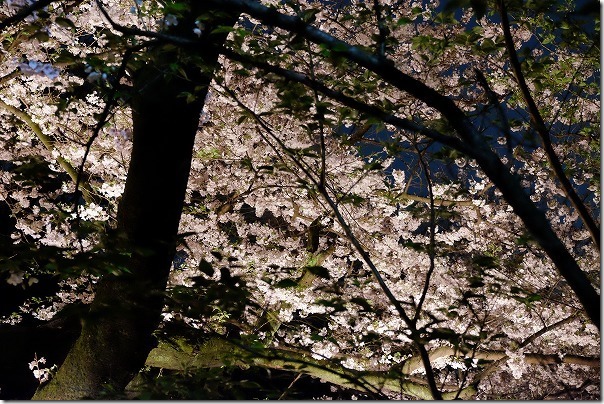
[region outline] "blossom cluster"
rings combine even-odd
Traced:
[[[226,334],[226,324],[240,323],[242,335],[255,336],[269,347],[301,350],[316,360],[330,359],[349,369],[379,371],[399,368],[415,359],[414,337],[376,280],[367,256],[389,289],[411,315],[422,301],[416,320],[430,352],[457,345],[464,354],[447,354],[432,361],[441,385],[462,385],[460,375],[482,377],[483,363],[471,359],[471,353],[499,352],[507,358],[478,382],[478,398],[500,398],[503,387],[517,387],[523,398],[535,398],[568,383],[576,386],[598,378],[594,369],[579,365],[536,366],[527,362],[528,354],[599,356],[599,335],[573,307],[579,307],[576,297],[477,163],[463,156],[442,157],[444,150],[424,149],[430,173],[423,172],[416,150],[430,144],[427,139],[392,126],[369,123],[369,129],[354,140],[351,135],[368,123],[363,117],[295,86],[253,70],[241,75],[240,66],[224,57],[204,105],[179,233],[187,235],[180,246],[170,277],[168,297],[189,289],[197,304],[178,306],[178,298],[168,299],[162,318],[165,323],[180,321],[196,331]],[[94,4],[85,1],[66,15],[94,38],[95,46],[81,42],[67,27],[48,26],[49,42],[40,47],[27,43],[18,45],[28,62],[6,61],[0,68],[7,75],[17,66],[23,77],[3,84],[1,100],[31,117],[36,126],[23,124],[7,109],[0,114],[0,159],[13,162],[21,172],[43,170],[45,181],[35,182],[11,170],[0,170],[0,192],[16,221],[11,237],[13,244],[61,248],[66,257],[95,249],[104,229],[114,227],[118,203],[124,189],[132,141],[132,111],[119,103],[83,161],[85,148],[105,104],[106,80],[123,51],[107,44],[111,26]],[[468,64],[484,70],[493,91],[501,95],[515,92],[515,83],[499,64],[505,56],[499,47],[486,56],[475,49],[498,40],[499,26],[484,17],[473,30],[481,37],[476,43],[433,51],[434,43],[446,45],[449,38],[465,35],[462,25],[434,24],[437,4],[411,1],[408,7],[390,8],[393,40],[386,53],[401,71],[419,79],[455,100],[462,109],[480,115],[487,108],[483,89],[465,84],[474,79]],[[279,30],[256,30],[241,41],[241,51],[272,57],[293,70],[313,65],[312,73],[334,88],[402,116],[412,116],[437,128],[440,114],[356,67],[333,65],[320,58],[324,50],[311,44],[292,57],[289,35]],[[600,256],[547,166],[542,148],[517,142],[501,157],[546,214],[553,228],[575,258],[599,283]],[[599,149],[585,133],[569,141],[562,136],[557,150],[594,212],[599,205]],[[348,20],[324,6],[315,10],[315,25],[358,46],[374,48],[374,21],[366,19],[368,2],[352,1]],[[38,319],[49,320],[67,303],[92,301],[95,279],[87,273],[72,275],[52,297],[29,300],[2,322],[13,322],[22,313],[33,313]],[[148,29],[180,24],[178,16],[155,9],[147,1],[105,1],[107,13],[119,23]],[[203,265],[226,269],[248,293],[244,310],[219,300],[204,301],[208,291],[198,286],[200,278],[221,286],[222,273],[202,271]],[[547,93],[534,89],[540,106],[552,101],[563,124],[592,120],[597,112],[587,98],[579,112]],[[13,287],[31,287],[48,268],[29,263],[2,273],[2,279]],[[68,69],[59,70],[48,49],[53,47],[94,62],[79,76]],[[74,181],[65,172],[65,162],[77,169],[82,163],[93,192],[92,201],[74,201]],[[49,379],[42,357],[29,365],[41,383]],[[518,45],[531,41],[531,31],[519,26],[513,33]],[[495,150],[506,149],[507,139],[501,135],[492,142]],[[115,56],[101,61],[95,54],[97,45]],[[55,97],[54,90],[68,94],[87,91],[74,99]],[[52,139],[50,150],[35,133],[38,129]],[[277,9],[293,14],[287,3],[271,1]],[[201,38],[205,24],[196,20],[193,33]],[[511,129],[519,138],[524,126],[513,121]],[[590,383],[590,397],[599,397],[598,385]],[[561,53],[560,61],[572,64],[571,54]],[[317,113],[322,103],[329,105],[323,117]],[[320,181],[338,213],[321,192]],[[508,109],[522,104],[510,97]],[[97,232],[80,233],[77,224]],[[416,376],[425,372],[420,366],[410,373]],[[367,253],[361,254],[349,234]],[[322,6],[309,2],[304,7]]]

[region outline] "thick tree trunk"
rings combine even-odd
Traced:
[[[152,333],[158,324],[163,304],[163,294],[174,254],[177,234],[189,174],[195,136],[202,107],[218,56],[215,46],[225,40],[225,35],[210,35],[212,24],[206,24],[208,33],[202,36],[202,46],[187,50],[186,56],[168,47],[158,47],[151,51],[149,62],[136,73],[132,102],[133,118],[133,149],[124,193],[118,210],[118,232],[126,241],[120,246],[131,255],[128,269],[118,275],[107,275],[101,279],[96,290],[96,296],[89,313],[84,320],[81,334],[54,378],[34,395],[34,399],[71,399],[98,398],[104,391],[120,392],[144,364],[149,351],[153,348]],[[190,37],[194,26],[192,18],[181,22],[173,34]],[[236,17],[219,17],[215,24],[233,24]],[[196,99],[191,103],[182,93],[196,94]],[[176,72],[169,67],[177,62],[180,69]],[[196,18],[203,9],[190,12]]]

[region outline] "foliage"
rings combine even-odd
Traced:
[[[24,294],[0,319],[15,328],[31,315],[45,324],[67,305],[79,300],[89,304],[99,278],[129,274],[129,257],[146,251],[130,251],[116,224],[132,149],[133,81],[144,66],[168,66],[161,76],[168,80],[194,80],[183,65],[210,74],[206,61],[195,50],[220,33],[229,33],[200,117],[175,255],[165,291],[165,305],[155,334],[160,344],[147,358],[147,366],[124,392],[106,389],[106,397],[205,399],[210,398],[431,398],[435,396],[487,399],[599,398],[600,335],[581,288],[577,289],[554,255],[566,253],[596,297],[600,278],[600,246],[588,222],[596,224],[600,211],[600,97],[599,20],[590,7],[562,1],[356,1],[346,2],[208,1],[208,12],[192,16],[190,1],[123,0],[44,2],[14,1],[0,4],[3,19],[0,91],[0,196],[0,277]],[[206,36],[206,29],[226,8],[242,11],[236,26],[219,26]],[[198,102],[204,87],[178,95],[189,103]],[[171,29],[188,23],[188,36],[173,36]],[[543,229],[531,224],[533,213],[544,216]],[[521,71],[515,73],[513,59],[517,56]],[[52,285],[38,292],[36,282]],[[165,64],[166,55],[178,55]]]

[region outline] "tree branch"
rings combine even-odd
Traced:
[[[527,364],[540,365],[565,363],[593,367],[601,367],[600,357],[593,357],[577,355],[565,355],[563,356],[556,354],[524,353],[524,359]],[[477,350],[472,354],[471,358],[480,359],[487,361],[495,361],[504,360],[508,358],[507,354],[503,351],[495,350]],[[430,356],[432,360],[443,357],[451,356],[464,358],[470,356],[460,355],[459,351],[452,347],[443,346],[431,352]],[[406,372],[413,371],[418,367],[409,366],[402,369]],[[417,366],[417,360],[413,363]]]
[[[176,344],[162,342],[150,352],[145,365],[160,368],[178,370],[218,367],[223,366],[227,363],[234,366],[250,365],[273,369],[277,369],[307,374],[346,388],[351,388],[370,393],[379,392],[401,393],[428,400],[432,399],[432,393],[427,385],[407,380],[402,377],[388,372],[370,372],[358,371],[346,368],[340,364],[332,361],[314,359],[301,353],[280,349],[249,350],[219,338],[213,338],[199,346],[194,346],[183,340],[178,340]],[[474,387],[467,387],[462,391],[461,398],[469,399],[476,393]],[[451,399],[455,397],[456,391],[443,393],[443,399]]]
[[[166,42],[181,45],[198,45],[200,42],[181,36],[149,31],[142,30],[121,25],[115,22],[109,15],[100,0],[96,0],[96,4],[103,15],[107,20],[113,29],[125,35],[136,36],[140,36],[158,39]]]
[[[11,113],[28,125],[49,152],[57,152],[50,137],[44,133],[38,124],[34,122],[30,116],[27,113],[0,100],[0,107]],[[95,201],[92,196],[94,192],[88,182],[83,177],[80,181],[81,177],[71,164],[61,156],[59,154],[56,159],[60,166],[70,177],[76,186],[75,192],[78,192],[78,183],[81,190],[84,200],[88,203]]]
[[[474,71],[477,79],[480,84],[483,88],[487,96],[488,100],[494,108],[496,108],[498,114],[501,120],[502,129],[506,140],[508,150],[511,154],[513,146],[512,143],[511,131],[508,120],[495,92],[491,88],[488,83],[488,82],[483,74],[479,69],[475,68]]]
[[[287,80],[302,84],[314,90],[318,91],[341,104],[379,119],[384,122],[392,125],[402,130],[420,134],[450,147],[458,150],[470,156],[473,151],[457,138],[443,134],[435,130],[424,127],[408,119],[398,117],[377,107],[370,105],[346,95],[339,91],[331,89],[321,82],[313,79],[307,75],[297,71],[285,69],[265,62],[253,59],[245,55],[237,53],[232,50],[224,48],[221,51],[227,58],[245,64],[249,64],[260,69],[277,75]],[[358,141],[368,129],[363,128],[357,132],[353,133],[348,141]]]
[[[297,17],[282,14],[273,8],[266,7],[257,2],[249,0],[206,0],[218,8],[237,9],[259,19],[269,25],[280,27],[320,45],[324,45],[336,53],[379,75],[383,80],[397,88],[410,94],[427,105],[438,110],[449,122],[466,144],[460,151],[475,159],[480,167],[497,187],[507,202],[524,223],[541,247],[547,254],[565,279],[581,303],[593,324],[600,330],[601,318],[600,297],[592,284],[568,250],[553,230],[545,215],[531,200],[520,183],[519,178],[504,165],[498,156],[478,133],[462,110],[455,105],[454,101],[421,82],[399,71],[391,60],[366,53],[360,48],[353,46],[309,25]]]
[[[350,242],[368,266],[385,295],[408,327],[410,336],[420,354],[426,372],[426,376],[430,389],[432,399],[441,400],[443,397],[436,384],[434,373],[427,351],[421,340],[420,334],[416,327],[415,321],[411,319],[385,282],[379,271],[373,262],[369,254],[354,234],[346,221],[340,211],[337,202],[332,199],[328,192],[326,187],[321,187],[319,182],[312,174],[307,167],[298,160],[278,137],[265,121],[253,111],[239,100],[232,91],[227,88],[223,87],[235,100],[241,108],[251,115],[266,132],[277,142],[279,146],[312,183],[331,209]]]
[[[430,219],[429,226],[430,230],[428,251],[429,261],[429,268],[425,277],[423,289],[416,307],[413,319],[415,323],[420,319],[421,311],[429,290],[430,281],[435,268],[435,261],[436,245],[435,241],[436,223],[435,203],[431,177],[430,171],[428,166],[425,162],[421,150],[414,139],[413,144],[417,152],[418,158],[428,185],[429,197]]]
[[[386,42],[388,33],[388,29],[385,24],[382,12],[382,8],[379,0],[373,0],[373,7],[378,27],[378,33],[377,54],[380,56],[385,57],[386,49]]]
[[[543,327],[543,328],[526,338],[523,342],[518,345],[518,348],[522,348],[529,345],[535,340],[547,332],[551,331],[557,327],[567,323],[571,321],[577,317],[577,312],[548,326]],[[496,371],[499,365],[506,361],[508,357],[507,354],[496,359],[476,376],[474,380],[479,380],[483,378]]]
[[[10,26],[18,23],[22,21],[33,13],[46,7],[57,0],[40,0],[30,5],[22,8],[18,12],[6,18],[0,22],[0,30],[4,30],[6,28]]]
[[[417,398],[431,400],[432,396],[428,386],[422,383],[403,379],[408,375],[422,367],[421,357],[413,357],[404,362],[400,374],[389,371],[359,371],[346,368],[333,361],[313,359],[303,353],[276,348],[257,350],[250,350],[220,338],[214,337],[198,346],[183,339],[176,339],[171,342],[163,341],[150,352],[146,362],[146,366],[183,371],[194,369],[220,367],[226,364],[233,366],[247,366],[252,365],[272,369],[286,370],[298,373],[305,373],[340,386],[368,392],[376,391],[407,394]],[[571,364],[597,368],[601,366],[599,357],[592,357],[576,355],[566,355],[562,357],[552,354],[525,353],[525,362],[530,365]],[[478,350],[470,358],[497,362],[508,357],[505,352],[494,350]],[[460,358],[469,358],[451,347],[440,347],[428,353],[431,360],[448,356]],[[463,389],[459,397],[461,399],[471,399],[476,392],[475,387],[470,386]],[[443,399],[454,399],[456,391],[443,392]]]
[[[561,163],[553,147],[549,131],[546,126],[542,116],[531,94],[522,71],[511,33],[509,20],[505,4],[505,0],[499,0],[498,5],[501,16],[501,22],[504,34],[506,49],[510,59],[510,64],[524,100],[527,106],[531,122],[535,128],[541,139],[544,150],[555,177],[559,180],[561,188],[573,206],[577,211],[590,234],[593,242],[597,249],[600,250],[600,228],[592,217],[587,208],[573,187],[565,173]]]

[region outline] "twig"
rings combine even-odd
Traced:
[[[435,268],[435,229],[436,225],[435,204],[431,178],[430,171],[423,158],[423,155],[416,143],[414,140],[413,144],[416,149],[419,161],[422,167],[428,186],[430,206],[430,235],[428,252],[429,258],[429,268],[426,274],[423,289],[416,307],[415,313],[413,319],[416,324],[420,317],[422,308],[428,293],[431,277]]]
[[[247,13],[269,25],[281,28],[335,51],[341,56],[378,75],[387,83],[421,101],[430,107],[436,109],[446,118],[463,142],[456,139],[444,144],[454,148],[475,159],[480,167],[498,189],[555,265],[560,274],[564,277],[579,300],[590,320],[600,330],[601,321],[600,295],[579,265],[576,259],[553,230],[551,222],[529,197],[517,176],[510,171],[477,131],[467,115],[455,104],[454,100],[442,94],[420,81],[400,71],[391,60],[368,53],[308,24],[296,17],[285,15],[274,9],[250,0],[206,0],[206,3],[222,8],[228,7]]]
[[[115,103],[115,95],[117,92],[121,78],[125,75],[127,63],[132,55],[137,51],[151,45],[151,43],[145,43],[134,47],[128,48],[125,52],[121,63],[116,75],[115,81],[107,97],[105,105],[92,134],[85,145],[85,151],[77,173],[76,182],[76,193],[82,178],[85,164],[94,142],[99,135],[102,128],[106,123],[109,115]],[[76,216],[76,223],[78,227],[80,223],[79,205],[76,200],[75,208]]]
[[[430,138],[443,144],[456,149],[467,155],[471,156],[473,153],[471,149],[457,138],[452,136],[445,135],[435,130],[424,127],[408,119],[398,117],[377,107],[370,105],[346,95],[339,91],[331,89],[319,81],[311,79],[309,76],[297,71],[285,69],[268,63],[252,59],[246,56],[227,49],[222,49],[221,52],[227,57],[232,60],[247,64],[251,64],[256,67],[284,78],[288,80],[302,84],[316,90],[346,106],[375,117],[402,130],[418,133]]]
[[[46,7],[57,0],[40,0],[30,5],[22,8],[18,12],[0,22],[0,30],[3,30],[8,27],[15,24],[20,22],[29,16],[37,11],[42,9]]]
[[[289,385],[280,396],[278,399],[278,400],[282,400],[286,397],[288,393],[296,382],[301,378],[303,374],[299,372]]]
[[[488,83],[488,82],[483,74],[479,69],[475,68],[474,71],[477,79],[484,90],[491,105],[496,109],[501,120],[502,129],[506,140],[508,150],[511,154],[513,146],[512,143],[511,132],[508,120],[502,107],[495,93],[491,88]]]
[[[230,89],[223,87],[234,98],[238,105],[253,117],[262,129],[266,131],[292,161],[305,175],[313,184],[326,202],[330,207],[340,225],[344,230],[349,240],[368,266],[376,279],[381,289],[409,328],[410,338],[414,343],[419,353],[426,372],[426,376],[433,399],[442,400],[443,396],[437,386],[434,373],[427,350],[421,341],[421,335],[415,326],[415,322],[409,317],[402,306],[400,301],[395,297],[383,278],[367,252],[353,232],[347,222],[342,215],[337,204],[331,197],[325,188],[319,188],[319,182],[314,177],[307,166],[301,163],[291,151],[274,133],[274,132],[266,122],[238,99]]]
[[[496,371],[503,362],[507,361],[508,357],[504,352],[498,352],[492,351],[488,353],[483,353],[479,359],[489,359],[494,361],[474,378],[474,380],[480,380]],[[573,313],[573,314],[548,326],[546,326],[525,339],[523,342],[518,345],[518,348],[522,348],[530,344],[537,338],[561,325],[568,323],[577,317],[577,313]],[[534,362],[536,361],[531,362],[527,359],[529,354],[525,354],[525,360],[529,363],[545,363],[550,360],[555,360],[550,363],[563,363],[561,362],[555,362],[560,361],[560,357],[556,355],[549,355],[530,354],[531,360],[537,360],[538,357],[540,361]],[[567,363],[575,363],[573,360],[580,362],[584,360],[582,359],[567,355],[565,356]]]
[[[319,123],[320,148],[321,164],[319,175],[320,176],[319,183],[319,188],[324,190],[326,182],[325,180],[326,172],[326,151],[325,147],[324,120],[325,116],[324,115],[323,107],[319,105],[320,103],[319,94],[317,89],[313,89],[313,93],[315,102],[316,119]],[[309,59],[310,75],[312,80],[315,80],[315,73],[314,69],[313,56],[309,48]]]
[[[100,0],[96,0],[96,3],[103,15],[115,30],[125,35],[140,36],[162,40],[166,42],[182,45],[192,45],[197,44],[200,42],[177,36],[151,31],[147,31],[124,26],[117,23],[110,17]]]

